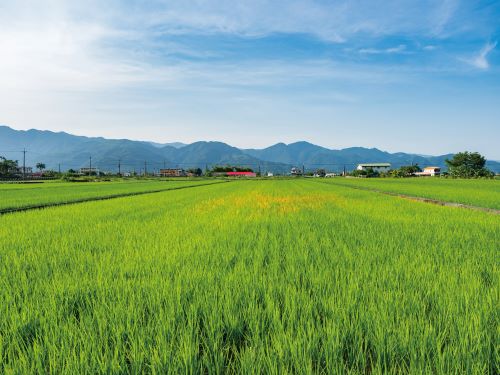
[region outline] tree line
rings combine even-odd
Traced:
[[[23,168],[19,166],[18,160],[10,160],[3,156],[0,156],[0,177],[12,177],[18,175],[23,172]],[[46,164],[40,162],[36,164],[36,168],[41,172],[46,168]]]
[[[444,160],[449,170],[444,174],[454,178],[490,178],[494,177],[494,173],[486,168],[486,158],[477,152],[472,152],[464,151],[456,154],[450,159]],[[392,177],[401,178],[414,176],[417,172],[421,172],[421,168],[417,165],[404,166],[387,172],[379,172],[372,169],[360,170],[355,170],[350,173],[351,176],[360,177]],[[10,160],[3,156],[0,156],[0,177],[4,178],[17,176],[24,171],[19,166],[17,160]],[[232,172],[253,172],[251,168],[228,166],[217,166],[206,172],[206,175],[211,175],[215,173]],[[201,176],[203,173],[200,168],[194,168],[187,171],[196,176]],[[35,167],[42,173],[46,167],[45,163],[38,162]],[[318,169],[315,174],[323,177],[327,172],[323,169]],[[69,174],[76,174],[76,171],[68,170]],[[56,173],[52,171],[46,172],[51,175]]]
[[[456,154],[450,159],[444,160],[449,170],[443,174],[443,175],[455,178],[493,178],[495,174],[493,172],[486,168],[486,158],[477,152],[472,152],[464,151]],[[402,167],[385,172],[379,172],[370,168],[363,170],[355,170],[351,172],[351,176],[360,177],[394,177],[398,178],[411,177],[422,171],[419,164],[403,166]]]

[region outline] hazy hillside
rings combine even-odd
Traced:
[[[367,162],[389,162],[395,167],[417,163],[422,166],[429,165],[435,165],[445,167],[445,159],[450,158],[452,154],[437,156],[436,157],[430,156],[426,157],[414,154],[398,153],[393,154],[374,148],[353,147],[340,150],[332,150],[306,142],[298,142],[287,145],[280,143],[261,150],[253,149],[244,150],[244,152],[257,158],[299,166],[305,165],[308,168],[324,168],[330,170],[342,170],[345,166],[347,170],[352,170],[358,163]],[[490,168],[498,170],[500,163],[494,162],[488,162]]]
[[[103,169],[111,169],[117,167],[119,161],[131,168],[139,168],[147,161],[159,161],[164,159],[163,152],[147,142],[124,140],[113,140],[101,138],[94,138],[71,135],[63,132],[55,133],[56,132],[34,130],[22,131],[14,130],[8,127],[0,126],[0,154],[16,160],[22,161],[22,153],[18,152],[26,147],[26,165],[32,166],[39,162],[45,163],[48,168],[57,169],[60,163],[62,169],[77,168],[89,165],[91,156],[93,165],[98,166]]]
[[[164,143],[151,142],[147,142],[155,147],[162,148],[166,146],[170,146],[176,148],[181,148],[188,145],[180,142]]]
[[[122,170],[141,170],[146,167],[150,171],[164,167],[178,167],[187,168],[231,164],[251,167],[256,170],[280,172],[287,172],[293,166],[304,167],[309,170],[323,168],[331,171],[352,170],[358,162],[389,162],[395,167],[415,163],[422,166],[429,165],[445,166],[444,160],[452,155],[445,155],[433,157],[402,153],[389,153],[373,148],[352,147],[340,150],[332,150],[306,142],[298,142],[290,144],[279,143],[264,149],[239,149],[221,142],[196,142],[189,145],[178,143],[163,144],[122,139],[122,140],[76,136],[67,133],[35,130],[21,131],[12,129],[6,126],[0,126],[0,154],[9,158],[22,161],[22,148],[27,149],[26,160],[27,166],[33,166],[38,162],[43,162],[50,168],[57,169],[60,164],[62,170],[75,169],[89,165],[91,156],[93,165],[103,170],[116,171],[120,162]],[[500,173],[500,162],[488,161],[488,168]]]

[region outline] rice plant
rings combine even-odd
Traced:
[[[436,177],[429,178],[338,178],[323,180],[321,181],[336,184],[341,184],[351,186],[375,189],[383,191],[439,200],[450,202],[459,203],[495,209],[500,209],[500,180],[496,179],[489,180],[485,179],[468,180],[460,179],[448,179]]]
[[[11,214],[0,216],[0,373],[333,373],[374,374],[389,373],[458,373],[497,374],[499,370],[499,217],[492,214],[426,204],[330,184],[319,184],[309,180],[287,180],[279,181],[244,181]]]
[[[79,183],[53,182],[37,184],[0,184],[0,212],[6,210],[53,204],[75,202],[100,198],[107,198],[123,195],[175,189],[182,187],[188,187],[221,182],[216,180],[188,179],[180,179],[176,180],[133,180],[91,183]]]

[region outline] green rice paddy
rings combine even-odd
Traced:
[[[429,178],[340,178],[328,179],[329,183],[342,184],[350,186],[369,188],[383,191],[439,200],[450,202],[466,204],[481,207],[500,209],[500,180],[468,180],[437,178]]]
[[[0,216],[0,373],[248,373],[270,373],[379,374],[383,373],[442,374],[458,373],[498,374],[500,361],[499,270],[500,219],[498,215],[459,208],[443,207],[306,179],[289,180],[241,181],[8,214]],[[2,201],[12,193],[0,190]]]
[[[199,180],[180,179],[176,180],[133,180],[106,182],[81,182],[77,183],[59,182],[52,182],[36,184],[0,184],[0,211],[29,207],[33,206],[75,202],[84,200],[113,197],[123,195],[175,189],[219,182],[214,180]]]

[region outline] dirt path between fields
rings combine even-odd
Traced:
[[[103,196],[97,197],[91,197],[78,199],[67,201],[41,204],[19,207],[0,209],[0,216],[7,214],[12,213],[41,209],[60,206],[69,205],[87,202],[107,200],[118,198],[129,197],[141,195],[158,193],[162,192],[186,189],[191,188],[214,185],[230,182],[231,181],[222,181],[220,182],[210,183],[193,185],[173,187],[169,188],[152,190],[137,192],[123,193],[112,195]]]
[[[452,202],[443,201],[434,199],[414,196],[398,193],[375,189],[373,188],[356,186],[331,183],[327,183],[333,185],[346,187],[354,189],[373,192],[386,195],[393,196],[409,200],[417,201],[422,202],[429,203],[442,206],[463,208],[468,209],[490,213],[500,215],[500,210],[491,208],[484,207]]]

